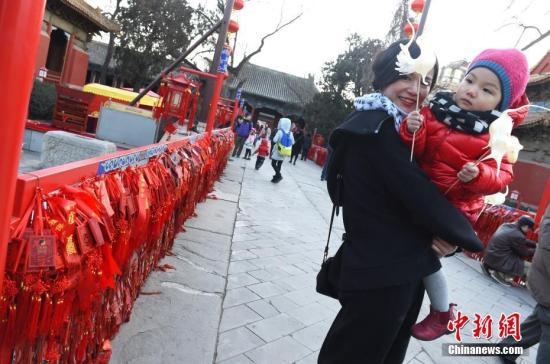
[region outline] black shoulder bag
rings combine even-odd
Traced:
[[[340,276],[343,246],[346,240],[346,234],[343,235],[343,242],[333,257],[328,257],[329,243],[335,214],[338,215],[339,209],[338,203],[333,205],[327,241],[324,251],[323,259],[320,270],[317,275],[316,280],[316,291],[321,294],[337,299],[338,299],[338,284]],[[337,190],[337,198],[339,198],[339,189],[341,182],[341,175],[338,175]]]

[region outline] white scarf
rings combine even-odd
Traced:
[[[384,95],[380,93],[372,93],[359,97],[355,98],[354,103],[355,108],[357,111],[378,110],[385,110],[388,114],[394,118],[395,127],[398,132],[403,119],[406,115],[406,113],[399,109],[389,98]]]

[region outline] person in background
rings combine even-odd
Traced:
[[[255,169],[258,170],[261,168],[265,160],[265,158],[269,156],[270,147],[270,143],[269,138],[268,139],[266,132],[262,133],[260,139],[257,144],[257,147],[254,153],[258,154],[255,165]]]
[[[281,170],[283,162],[286,157],[287,156],[280,154],[277,145],[279,142],[283,142],[283,139],[290,138],[290,143],[289,145],[291,148],[294,142],[293,135],[290,129],[291,125],[291,120],[287,118],[280,118],[278,125],[278,129],[273,138],[272,147],[271,157],[272,161],[272,167],[275,172],[275,174],[270,182],[276,183],[280,182],[283,178],[281,174]]]
[[[528,265],[524,258],[532,257],[535,253],[536,243],[526,238],[526,234],[534,228],[534,220],[528,216],[523,216],[513,223],[504,223],[497,229],[489,241],[483,259],[482,266],[487,273],[491,274],[490,270],[494,270],[493,274],[497,280],[504,282],[508,282],[512,284],[514,276],[524,276],[526,273],[526,265]]]
[[[236,129],[237,137],[234,150],[233,149],[232,157],[240,157],[244,144],[249,134],[251,129],[252,129],[250,120],[246,119],[241,119],[241,122],[237,125]]]
[[[252,151],[254,148],[256,137],[256,132],[255,128],[252,128],[249,135],[246,140],[244,144],[245,152],[244,159],[249,160],[252,154]]]
[[[299,155],[302,150],[304,138],[304,133],[302,129],[299,124],[295,124],[297,125],[293,131],[294,141],[295,141],[292,147],[292,152],[291,157],[289,162],[294,164],[295,165]]]
[[[304,137],[304,139],[301,154],[301,160],[307,161],[307,157],[312,144],[312,138],[310,133],[307,133]]]
[[[498,345],[503,346],[517,344],[525,348],[531,347],[539,343],[536,360],[536,364],[546,364],[550,363],[550,203],[546,208],[544,215],[542,216],[538,232],[538,244],[527,277],[527,285],[537,303],[532,313],[520,324],[521,340],[517,343],[513,337],[508,337],[502,340]],[[508,364],[516,363],[517,355],[501,355],[501,359],[503,363]]]

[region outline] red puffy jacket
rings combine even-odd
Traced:
[[[424,107],[419,111],[424,118],[421,128],[416,132],[414,151],[415,160],[444,194],[452,185],[457,184],[445,195],[453,205],[462,211],[473,224],[476,220],[484,205],[484,196],[496,193],[503,190],[513,179],[512,165],[505,159],[501,162],[500,173],[497,176],[497,165],[494,159],[486,160],[478,164],[479,176],[467,183],[458,181],[457,174],[467,162],[475,162],[487,151],[486,147],[489,140],[489,134],[474,135],[455,130],[443,123],[438,121],[428,107]],[[401,123],[400,132],[401,138],[409,147],[412,143],[412,135],[406,128],[406,119]],[[521,112],[509,113],[514,120],[514,126],[519,125],[527,113],[527,108]]]

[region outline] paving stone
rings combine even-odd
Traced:
[[[280,255],[282,254],[281,251],[275,248],[269,247],[271,248],[268,248],[250,249],[250,252],[262,258],[265,257],[270,257]]]
[[[259,364],[271,364],[276,363],[278,364],[293,363],[303,358],[312,352],[309,349],[290,337],[286,336],[272,342],[264,345],[244,354],[248,357],[253,360],[254,363]]]
[[[231,261],[238,261],[252,259],[258,258],[259,257],[255,254],[254,254],[247,250],[233,250],[231,254]]]
[[[279,312],[284,313],[297,308],[300,307],[299,305],[287,298],[283,296],[276,296],[269,298],[269,301]]]
[[[264,341],[262,340],[252,332],[245,327],[240,327],[220,334],[219,338],[217,354],[217,359],[220,361],[231,358],[246,352],[264,344]]]
[[[302,323],[294,318],[283,313],[276,316],[272,317],[247,325],[248,328],[265,341],[269,342],[298,330],[304,327]]]
[[[263,298],[266,298],[278,295],[280,295],[287,292],[287,291],[270,282],[264,282],[262,283],[261,283],[250,285],[247,288]]]
[[[287,298],[301,306],[314,302],[317,300],[318,293],[313,289],[307,288],[303,288],[305,289],[296,290],[288,293],[283,296]]]
[[[332,323],[332,320],[325,320],[306,327],[290,335],[299,342],[307,347],[312,350],[319,350],[321,347],[324,339]]]
[[[255,363],[244,355],[243,356],[242,354],[227,360],[225,360],[221,362],[218,361],[217,363],[222,364],[253,364]]]
[[[247,273],[240,273],[238,274],[233,274],[228,277],[227,289],[232,289],[254,284],[261,282]]]
[[[262,281],[271,281],[279,279],[284,277],[288,277],[289,275],[288,273],[282,270],[278,267],[270,267],[272,268],[253,270],[255,271],[249,271],[248,273],[254,277]]]
[[[292,316],[307,326],[311,325],[323,320],[334,317],[334,312],[326,307],[316,302],[304,306],[290,311],[288,311],[288,315]]]
[[[317,350],[316,352],[314,352],[302,359],[301,359],[295,363],[297,364],[316,364],[318,363],[318,359],[319,353]]]
[[[265,300],[261,300],[253,301],[246,304],[253,310],[264,318],[272,317],[278,315],[280,312],[272,305],[270,303],[267,299],[263,299]]]
[[[254,322],[262,319],[263,318],[254,311],[247,306],[243,304],[229,308],[223,310],[221,323],[220,326],[220,332],[222,332]]]
[[[227,291],[223,304],[224,308],[230,307],[238,305],[252,301],[260,299],[260,297],[245,287],[233,289]]]
[[[256,270],[260,267],[253,264],[249,261],[234,261],[236,262],[231,262],[229,266],[229,274],[234,274]]]

